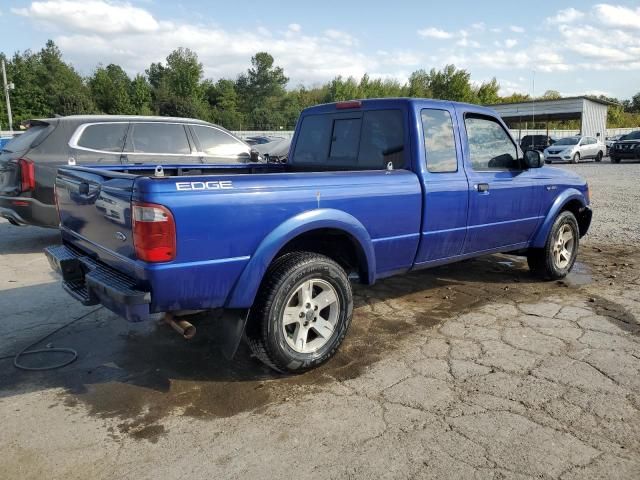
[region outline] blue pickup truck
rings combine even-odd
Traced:
[[[331,358],[345,337],[354,311],[351,280],[370,285],[385,277],[497,252],[526,255],[532,272],[550,280],[565,277],[575,262],[580,237],[586,234],[591,221],[588,186],[583,179],[567,171],[545,166],[536,150],[522,153],[499,117],[490,109],[466,104],[419,99],[383,99],[332,103],[306,109],[300,117],[286,164],[197,165],[60,167],[55,187],[63,244],[45,249],[52,267],[62,275],[65,290],[87,305],[100,303],[132,322],[166,314],[171,323],[194,311],[224,309],[220,328],[226,353],[231,357],[244,337],[257,357],[276,370],[301,373]]]

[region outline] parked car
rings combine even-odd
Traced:
[[[595,137],[585,136],[574,136],[560,139],[552,146],[545,149],[544,154],[545,160],[548,164],[554,161],[568,161],[574,163],[587,159],[593,159],[597,162],[600,162],[604,156],[606,149],[605,144],[600,141]]]
[[[606,154],[608,157],[610,150],[610,149],[615,142],[620,139],[623,135],[617,135],[615,136],[606,137],[605,140],[606,150]]]
[[[245,142],[250,145],[259,145],[264,144],[283,139],[283,137],[277,136],[268,136],[262,135],[260,136],[250,136],[245,138]]]
[[[267,143],[256,145],[253,148],[260,153],[261,156],[267,161],[285,163],[287,162],[291,142],[291,138],[281,138]]]
[[[65,290],[87,305],[100,303],[133,322],[159,315],[187,337],[195,332],[182,312],[224,308],[226,313],[218,327],[226,354],[232,357],[244,333],[254,354],[273,369],[296,373],[315,367],[333,356],[348,332],[354,306],[350,277],[368,285],[389,276],[498,252],[526,255],[532,272],[549,279],[561,279],[573,268],[580,240],[592,222],[587,183],[573,172],[544,166],[538,151],[521,153],[501,118],[493,110],[475,105],[419,99],[377,99],[321,105],[303,110],[291,146],[291,156],[286,164],[263,163],[253,170],[241,165],[228,166],[224,171],[203,165],[195,175],[190,164],[174,165],[155,176],[154,165],[61,167],[55,180],[63,244],[45,249],[52,267],[62,275]],[[116,221],[96,209],[97,192],[108,191],[123,213]]]
[[[520,146],[523,151],[530,150],[534,150],[542,152],[548,147],[554,144],[555,141],[550,136],[544,135],[526,135],[521,139]]]
[[[28,130],[4,146],[0,155],[0,215],[16,225],[34,225],[48,227],[58,227],[58,216],[55,208],[53,187],[56,170],[60,165],[121,164],[138,164],[213,163],[217,164],[244,163],[257,160],[256,154],[252,159],[251,147],[221,127],[199,120],[184,118],[100,115],[96,116],[73,116],[28,121]]]
[[[619,163],[623,159],[640,159],[640,130],[637,130],[623,136],[617,141],[613,145],[610,150],[610,159],[612,163]]]

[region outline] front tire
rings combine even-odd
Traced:
[[[573,155],[572,159],[572,163],[576,164],[579,163],[580,159],[580,154],[577,152]]]
[[[330,359],[334,355],[344,339],[351,322],[353,311],[353,296],[350,282],[344,269],[333,260],[323,255],[306,252],[295,252],[274,263],[266,275],[253,308],[247,329],[247,339],[250,347],[256,357],[273,369],[285,373],[300,373],[316,367]]]
[[[576,260],[579,244],[579,229],[577,221],[573,213],[569,211],[563,211],[558,216],[554,222],[547,238],[545,246],[539,249],[530,249],[527,255],[528,264],[533,274],[545,279],[556,280],[564,278],[571,270]]]

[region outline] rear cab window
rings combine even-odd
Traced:
[[[398,109],[387,109],[325,114],[311,114],[304,117],[301,124],[291,163],[293,166],[308,170],[386,170],[390,163],[394,169],[405,168],[407,163],[404,149],[405,129],[403,112]]]

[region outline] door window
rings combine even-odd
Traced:
[[[77,142],[78,146],[100,151],[118,153],[122,152],[126,133],[128,127],[128,123],[105,123],[103,124],[95,124],[86,126]]]
[[[438,110],[424,109],[421,113],[425,142],[426,159],[428,171],[434,173],[457,172],[457,157],[452,120],[449,112],[445,110]]]
[[[500,124],[494,120],[486,117],[478,116],[467,116],[465,119],[465,124],[468,140],[470,159],[472,168],[477,171],[508,170],[518,170],[521,168],[517,153],[517,149],[508,134]]]
[[[174,124],[150,122],[148,123],[132,123],[127,144],[129,152],[141,153],[190,155],[191,151],[184,127],[182,124]]]
[[[237,157],[242,156],[246,157],[249,156],[250,148],[248,146],[224,131],[215,128],[197,125],[192,125],[192,128],[199,142],[202,152],[210,156]]]

